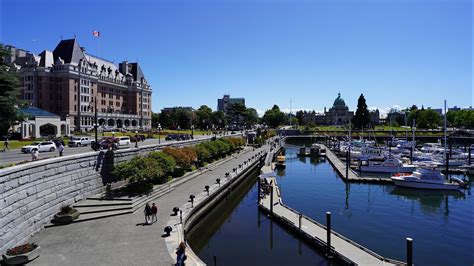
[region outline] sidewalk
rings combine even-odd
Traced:
[[[41,246],[40,257],[30,265],[171,265],[175,258],[170,257],[165,241],[161,236],[164,232],[163,230],[170,217],[173,207],[182,205],[189,199],[189,195],[202,193],[205,185],[210,185],[215,183],[216,178],[222,178],[226,172],[230,172],[234,168],[266,147],[242,154],[218,166],[210,172],[205,172],[190,180],[175,187],[173,191],[153,201],[158,205],[158,221],[151,225],[143,226],[144,216],[141,209],[131,214],[72,224],[65,226],[46,228],[30,239],[30,242],[36,242]]]

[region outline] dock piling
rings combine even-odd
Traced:
[[[301,232],[302,222],[302,213],[299,213],[299,229]]]
[[[331,212],[326,212],[326,226],[327,232],[326,251],[326,255],[327,257],[331,257]]]
[[[273,184],[272,184],[270,196],[270,213],[272,217],[273,215],[273,201],[274,195],[273,197],[274,191],[273,193],[274,187],[273,189]]]
[[[413,264],[413,239],[411,238],[406,238],[407,248],[407,266],[412,266]]]

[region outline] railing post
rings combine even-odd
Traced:
[[[412,266],[413,264],[413,239],[411,238],[406,238],[407,250],[407,266]]]
[[[270,213],[272,217],[273,215],[273,196],[274,192],[273,183],[271,186],[270,201]]]
[[[327,243],[326,252],[326,256],[329,257],[331,256],[331,212],[326,212],[326,219],[327,237]]]

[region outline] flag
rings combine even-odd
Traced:
[[[94,31],[92,32],[94,37],[100,37],[100,32],[98,31]]]

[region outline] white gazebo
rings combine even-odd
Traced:
[[[45,135],[59,137],[62,135],[68,136],[70,133],[70,123],[69,119],[63,119],[59,116],[50,112],[35,107],[31,107],[23,108],[22,107],[21,111],[26,117],[24,121],[21,121],[20,126],[20,130],[22,138],[40,138]]]

